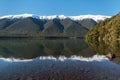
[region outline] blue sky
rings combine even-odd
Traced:
[[[96,14],[105,15],[109,15],[111,16],[117,14],[119,11],[120,13],[120,0],[0,0],[0,16],[12,14],[19,14],[28,13],[40,15],[59,15],[63,14],[68,16],[73,15],[82,15],[89,14],[98,15]]]

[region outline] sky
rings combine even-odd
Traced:
[[[120,0],[0,0],[0,16],[9,15],[22,14],[26,13],[39,15],[43,16],[42,15],[46,16],[44,15],[61,15],[72,16],[85,15],[89,14],[96,15],[106,15],[111,16],[116,14],[120,12]]]

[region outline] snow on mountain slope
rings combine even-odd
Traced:
[[[18,15],[8,15],[0,17],[0,19],[4,19],[5,18],[9,19],[20,18],[25,18],[29,17],[38,18],[40,17],[32,14],[20,14]]]
[[[111,16],[107,16],[99,15],[81,15],[79,16],[69,16],[71,19],[76,20],[91,19],[92,19],[96,21],[96,22],[101,20],[105,20],[107,18],[111,18]]]
[[[69,16],[59,15],[45,16],[39,16],[31,14],[21,14],[17,15],[9,15],[0,17],[0,19],[5,19],[3,18],[11,19],[18,18],[19,19],[20,18],[21,19],[29,17],[40,19],[50,19],[48,20],[58,18],[58,19],[62,19],[69,18],[73,20],[79,20],[88,19],[92,19],[96,21],[97,22],[101,20],[103,20],[107,18],[110,18],[111,16],[97,15],[87,15],[73,16]]]

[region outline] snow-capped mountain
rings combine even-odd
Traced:
[[[105,20],[106,19],[111,17],[112,16],[95,15],[89,15],[73,16],[56,15],[48,16],[39,16],[31,14],[22,14],[18,15],[12,15],[4,16],[0,17],[0,36],[13,36],[13,34],[19,36],[16,34],[20,34],[21,35],[25,34],[26,37],[26,34],[31,36],[31,34],[35,34],[36,36],[39,32],[39,35],[54,36],[64,36],[66,37],[71,36],[71,37],[75,36],[80,37],[84,37],[89,30],[91,29],[101,21]]]
[[[21,14],[17,15],[9,15],[0,17],[0,19],[4,19],[5,18],[9,19],[20,18],[25,18],[30,17],[38,19],[48,19],[49,20],[57,18],[60,19],[64,19],[69,18],[73,20],[79,20],[88,19],[92,19],[96,21],[97,22],[103,20],[107,19],[105,18],[110,18],[111,16],[97,15],[85,15],[75,16],[71,16],[59,15],[45,16],[40,16],[32,14]]]

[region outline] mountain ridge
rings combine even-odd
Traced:
[[[11,15],[1,16],[0,19],[6,19],[4,18],[9,19],[16,19],[14,18],[21,19],[30,17],[38,19],[48,19],[49,20],[57,18],[58,19],[64,19],[68,18],[72,20],[79,20],[88,19],[92,19],[96,21],[97,22],[101,20],[105,20],[107,18],[111,18],[111,16],[99,15],[92,15],[90,14],[86,15],[72,16],[58,15],[45,16],[41,16],[32,14],[20,14],[16,15]]]
[[[89,30],[91,29],[101,21],[104,21],[102,20],[106,19],[110,17],[100,16],[102,17],[98,16],[87,15],[81,16],[73,16],[69,17],[62,15],[56,16],[58,15],[54,16],[44,16],[40,17],[35,15],[29,14],[23,14],[19,15],[13,15],[0,17],[0,38],[2,35],[2,37],[6,36],[10,37],[8,36],[17,36],[15,37],[22,36],[26,36],[30,37],[28,36],[35,37],[35,36],[42,37],[40,36],[45,37],[52,37],[50,36],[55,37],[84,37]]]

